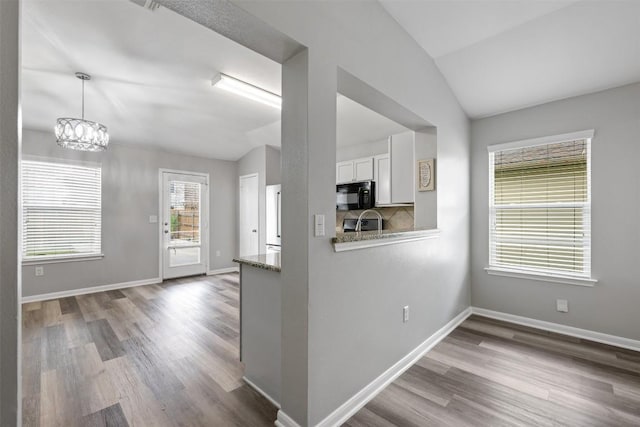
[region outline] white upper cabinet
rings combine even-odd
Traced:
[[[346,161],[344,162],[337,163],[336,168],[336,181],[338,184],[343,183],[354,181],[355,176],[354,171],[354,161]]]
[[[373,158],[371,157],[358,159],[336,163],[336,183],[346,183],[354,181],[365,181],[372,180],[374,175],[373,166]]]
[[[387,205],[391,203],[391,170],[390,157],[388,153],[385,154],[377,155],[373,157],[374,167],[374,179],[376,187],[376,205]]]
[[[415,184],[416,178],[415,171],[414,132],[410,131],[390,136],[387,153],[336,163],[336,184],[373,180],[376,184],[376,205],[410,204],[415,202]]]
[[[391,204],[413,203],[415,199],[414,146],[414,132],[406,132],[391,136],[390,143],[391,177]]]
[[[369,157],[370,158],[365,158],[354,160],[354,164],[355,178],[356,181],[368,181],[373,180],[374,173],[373,172],[373,158]]]

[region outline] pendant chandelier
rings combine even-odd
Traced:
[[[65,148],[83,151],[105,151],[108,145],[109,137],[107,127],[100,123],[89,121],[84,119],[84,85],[85,81],[90,80],[91,76],[85,73],[75,72],[76,77],[82,81],[82,118],[58,118],[56,123],[55,130],[58,145]]]

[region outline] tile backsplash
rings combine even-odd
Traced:
[[[383,207],[373,208],[383,216],[383,229],[388,230],[406,230],[414,227],[414,206],[400,206],[396,207]],[[336,233],[343,233],[343,220],[346,218],[352,218],[357,219],[362,212],[362,210],[353,210],[349,211],[337,211],[336,216]],[[371,218],[375,216],[372,214],[371,216],[367,215],[367,218]]]

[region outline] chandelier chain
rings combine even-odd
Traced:
[[[84,121],[85,113],[85,79],[81,79],[82,81],[82,118]]]

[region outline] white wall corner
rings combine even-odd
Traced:
[[[471,307],[472,314],[494,319],[551,332],[562,334],[578,338],[627,349],[636,351],[640,351],[640,341],[618,336],[583,329],[561,324],[539,320],[531,318],[486,309],[477,307]]]
[[[319,423],[315,427],[329,427],[338,426],[344,423],[391,383],[412,366],[459,325],[471,315],[471,307],[468,307],[433,334],[417,347],[366,386],[335,410]],[[280,418],[281,410],[278,414],[278,421]],[[279,424],[283,426],[288,426],[288,424]],[[277,421],[275,425],[279,425]]]
[[[274,424],[278,427],[301,427],[297,422],[290,417],[281,409],[280,409],[277,414],[277,419]]]

